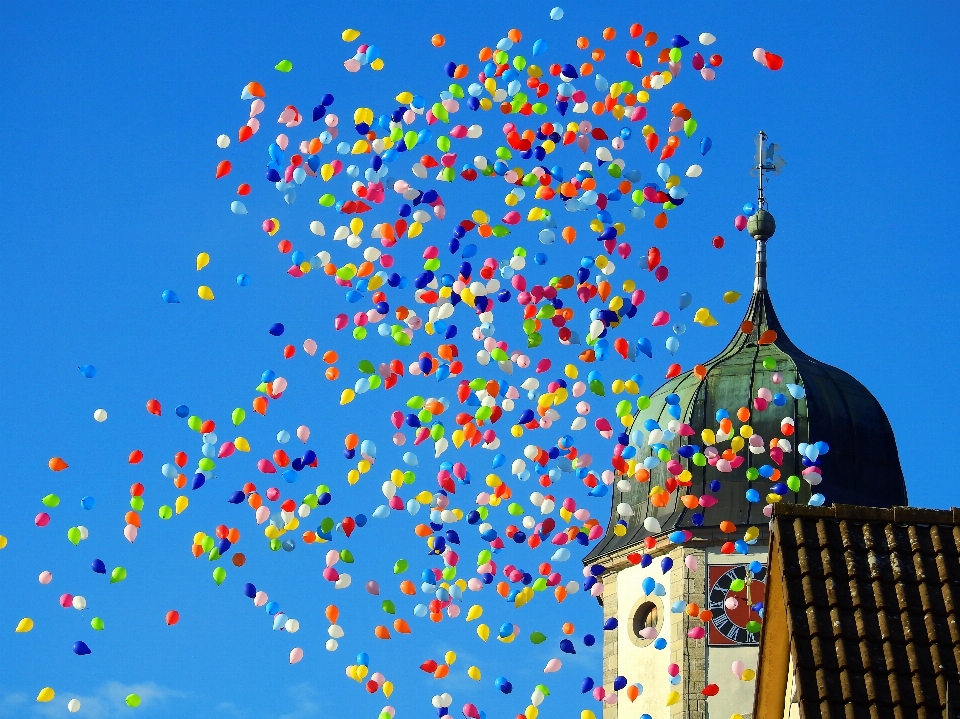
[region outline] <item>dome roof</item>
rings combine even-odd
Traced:
[[[707,373],[702,381],[691,370],[670,380],[652,394],[650,407],[636,414],[631,429],[631,444],[644,444],[636,454],[640,463],[654,452],[637,430],[647,433],[652,421],[665,431],[671,421],[678,419],[696,432],[689,436],[675,436],[662,442],[692,475],[691,484],[673,489],[664,507],[651,500],[653,487],[663,487],[670,476],[663,462],[650,470],[650,481],[642,483],[626,476],[630,489],[622,493],[614,485],[611,517],[606,534],[584,560],[588,563],[625,547],[634,546],[652,533],[644,529],[644,520],[650,516],[658,520],[662,533],[682,529],[715,531],[723,520],[732,521],[739,530],[727,538],[738,539],[746,527],[768,521],[762,512],[773,483],[762,476],[754,482],[746,479],[747,468],[779,469],[783,483],[792,475],[801,476],[807,463],[797,450],[799,443],[826,442],[830,450],[815,461],[823,471],[823,483],[814,490],[804,480],[798,492],[788,491],[780,501],[806,504],[813,490],[824,494],[828,503],[889,507],[907,504],[906,488],[892,428],[878,400],[849,373],[807,356],[789,340],[777,317],[765,285],[765,237],[758,237],[756,285],[740,330],[720,354],[704,364]],[[738,453],[744,462],[731,472],[722,472],[712,465],[700,466],[677,455],[680,445],[702,445],[701,429],[718,430],[717,410],[728,410],[736,436],[742,423],[737,420],[737,409],[749,405],[752,432],[762,437],[766,451],[773,437],[783,437],[781,419],[794,419],[795,431],[788,439],[792,446],[778,467],[767,451],[752,454],[747,446]],[[684,494],[716,498],[714,506],[688,509],[681,501]],[[761,412],[752,405],[762,387],[779,396]],[[745,494],[751,487],[759,491],[759,502],[749,502]],[[667,397],[674,394],[680,396],[671,416]],[[619,537],[614,531],[618,521],[627,525]],[[633,513],[625,518],[620,510],[625,502]],[[764,369],[764,359],[772,358],[775,369]],[[711,492],[711,482],[719,480],[720,488]],[[721,452],[731,444],[716,442]],[[789,393],[787,384],[803,387]],[[780,383],[774,383],[774,373],[780,373]]]

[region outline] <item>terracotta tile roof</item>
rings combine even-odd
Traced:
[[[907,508],[879,509],[847,505],[819,508],[795,505],[776,506],[773,522],[774,548],[778,555],[792,656],[796,669],[797,697],[803,719],[814,717],[940,719],[946,716],[947,685],[950,681],[950,719],[960,716],[960,623],[960,509],[942,511]]]

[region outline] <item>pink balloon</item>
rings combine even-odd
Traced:
[[[333,567],[339,560],[339,554],[337,550],[331,549],[326,554],[325,558],[327,567]]]
[[[665,311],[658,311],[655,315],[652,322],[652,326],[663,326],[670,322],[670,315]]]
[[[265,104],[262,99],[257,98],[253,100],[251,104],[250,111],[250,119],[261,113],[265,109]]]
[[[742,661],[736,660],[731,664],[731,669],[733,673],[738,679],[741,678],[744,671],[746,667]]]
[[[680,668],[676,663],[672,663],[668,665],[667,670],[668,674],[672,677],[676,677],[680,672]]]
[[[286,150],[289,140],[286,135],[281,133],[277,136],[276,140],[276,144],[280,147],[281,150]]]
[[[477,707],[471,703],[468,703],[463,706],[462,711],[463,715],[469,719],[479,719],[479,713]]]
[[[128,541],[132,543],[136,540],[138,532],[138,528],[131,524],[129,524],[124,527],[123,533],[125,537]]]
[[[545,358],[538,361],[536,368],[536,373],[543,373],[548,372],[552,364],[550,359]]]
[[[558,671],[562,668],[562,663],[560,659],[556,658],[551,658],[548,662],[544,670],[545,673],[553,673]]]
[[[43,571],[39,576],[39,582],[44,585],[48,584],[52,581],[53,577],[52,573],[48,571]]]
[[[289,660],[290,664],[295,664],[302,660],[304,654],[302,648],[297,647],[292,649],[290,653]]]
[[[308,339],[303,342],[303,348],[305,352],[313,357],[317,349],[317,343],[312,339]]]
[[[258,591],[254,598],[254,604],[258,607],[265,606],[269,598],[267,593],[262,591]]]
[[[685,564],[689,571],[696,572],[698,567],[698,560],[696,555],[690,554],[685,559]]]
[[[767,55],[766,51],[762,48],[759,47],[754,50],[752,55],[754,60],[759,63],[765,67],[769,66],[768,65],[766,55]]]
[[[344,329],[348,323],[348,318],[346,314],[341,313],[335,316],[334,321],[334,326],[337,331]]]
[[[263,523],[268,520],[270,515],[270,511],[268,507],[261,505],[256,511],[255,515],[256,521],[258,525]]]
[[[297,437],[304,443],[308,441],[310,434],[310,430],[307,426],[303,425],[299,426],[296,432]]]
[[[61,606],[65,608],[71,608],[72,604],[73,596],[67,593],[62,595],[59,600]]]
[[[235,446],[233,442],[227,441],[222,444],[218,452],[218,458],[222,458],[227,457],[231,455],[235,452]]]
[[[746,228],[747,224],[747,218],[743,215],[738,215],[734,220],[734,225],[737,230],[741,231]]]

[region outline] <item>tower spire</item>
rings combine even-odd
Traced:
[[[766,274],[767,263],[766,258],[766,241],[775,234],[776,224],[772,215],[767,209],[767,203],[765,195],[765,181],[768,173],[779,174],[786,163],[779,155],[779,146],[774,143],[765,144],[768,138],[765,132],[761,130],[756,137],[756,148],[755,164],[750,172],[758,177],[757,202],[754,214],[750,217],[747,226],[749,232],[756,242],[756,252],[754,292],[765,291],[767,287]]]

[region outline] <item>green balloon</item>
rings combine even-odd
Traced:
[[[738,578],[733,580],[730,585],[729,591],[736,592],[742,591],[745,588],[745,584],[744,580]]]
[[[208,552],[212,550],[215,546],[215,542],[214,538],[209,536],[205,536],[201,543],[201,547],[204,552]]]
[[[470,390],[477,391],[485,388],[486,384],[486,380],[482,378],[476,378],[471,380],[469,384]]]
[[[507,508],[509,514],[513,516],[521,516],[524,512],[523,507],[519,504],[514,502],[509,504]]]
[[[173,509],[166,505],[164,505],[159,508],[159,517],[164,520],[169,520],[173,515]]]
[[[321,521],[320,528],[321,532],[328,533],[332,531],[335,525],[334,521],[331,517],[326,517]]]
[[[644,410],[650,407],[651,401],[649,396],[643,395],[637,398],[637,406],[639,410]]]
[[[42,498],[42,503],[46,506],[52,508],[58,506],[60,502],[60,498],[54,494],[50,494]]]
[[[547,588],[547,581],[545,577],[540,577],[531,584],[534,591],[538,592],[543,591]]]
[[[765,357],[762,363],[764,369],[769,370],[775,370],[777,365],[776,364],[776,360],[772,357]]]
[[[364,340],[367,334],[367,331],[365,327],[355,327],[352,333],[353,337],[357,340]]]
[[[342,549],[339,554],[340,560],[346,563],[354,563],[354,558],[350,550],[346,549]]]
[[[481,566],[489,562],[492,558],[492,554],[490,550],[484,550],[479,551],[477,559],[477,566]]]
[[[91,627],[95,630],[99,631],[103,630],[105,626],[103,620],[99,617],[94,617],[91,621]]]
[[[431,429],[430,433],[431,437],[434,441],[438,441],[442,437],[444,436],[445,430],[444,425],[438,422]]]
[[[220,559],[221,555],[218,549],[215,546],[208,554],[208,561],[216,561]]]
[[[406,571],[409,565],[408,561],[404,559],[399,559],[395,564],[393,570],[394,574],[398,574],[402,573]]]
[[[269,545],[270,550],[275,552],[280,550],[283,547],[280,539],[277,538],[270,540]]]
[[[433,417],[432,413],[428,410],[424,408],[419,411],[417,415],[418,420],[422,423],[427,423],[431,421]]]
[[[204,472],[212,471],[216,467],[215,463],[212,459],[207,457],[204,457],[199,460],[198,465],[199,469]]]
[[[441,571],[441,575],[443,579],[449,581],[455,579],[456,575],[456,566],[452,567],[446,567]]]
[[[707,459],[703,453],[697,452],[699,453],[694,454],[693,459],[694,464],[699,467],[704,467],[707,463]]]
[[[110,583],[117,583],[123,581],[127,576],[127,570],[122,567],[117,567],[112,570],[111,574]]]
[[[202,420],[197,416],[193,415],[188,417],[187,424],[190,429],[198,432],[201,430],[202,424]]]
[[[801,479],[797,476],[793,475],[788,478],[786,483],[789,489],[794,492],[799,492],[801,484]]]
[[[418,410],[422,409],[425,403],[424,397],[419,396],[413,396],[408,399],[406,403],[407,407],[411,409]]]
[[[126,704],[131,707],[134,708],[139,706],[141,702],[141,698],[139,695],[132,693],[127,696],[125,700]]]
[[[133,496],[130,500],[130,504],[131,508],[135,511],[142,511],[144,504],[144,499],[140,496]]]
[[[275,64],[275,69],[281,72],[285,73],[290,72],[293,68],[293,64],[288,60],[281,60],[276,66]]]
[[[404,484],[412,484],[415,482],[416,476],[413,471],[408,470],[403,473],[403,478]]]
[[[330,207],[334,205],[336,201],[335,196],[327,192],[318,199],[318,203],[322,206],[326,207]],[[416,135],[416,133],[413,134]]]
[[[376,370],[373,363],[366,359],[362,359],[358,364],[358,369],[365,374],[374,374]]]
[[[759,476],[759,472],[757,468],[751,467],[746,470],[746,478],[751,481],[756,480]]]
[[[245,411],[241,408],[237,408],[233,410],[231,417],[234,426],[239,426],[245,419]]]
[[[760,622],[753,620],[747,621],[746,628],[748,632],[755,634],[760,632],[762,626]]]
[[[386,599],[382,601],[382,607],[383,611],[387,613],[392,615],[396,613],[394,602],[390,600]]]
[[[226,577],[226,570],[222,567],[217,567],[213,572],[212,576],[214,580],[218,586],[222,584]]]
[[[530,636],[530,641],[537,645],[543,643],[547,639],[546,635],[538,631],[534,631]]]
[[[540,691],[544,696],[549,696],[550,692],[546,685],[545,685],[540,684],[535,687],[535,689]]]
[[[311,509],[315,509],[318,505],[318,496],[315,494],[310,494],[305,496],[303,500],[303,504],[305,504],[311,508]]]
[[[68,540],[76,546],[81,540],[81,534],[80,530],[76,527],[71,527],[67,532],[67,536]]]

